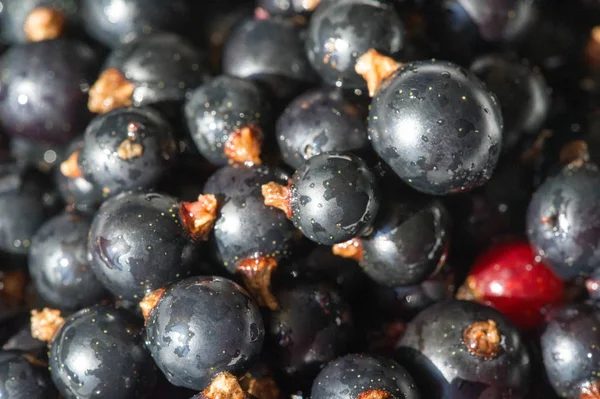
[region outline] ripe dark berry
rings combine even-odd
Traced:
[[[407,64],[384,78],[373,99],[369,116],[369,132],[374,149],[402,180],[415,189],[428,194],[441,195],[470,190],[485,183],[490,177],[497,163],[502,141],[502,116],[496,99],[475,76],[458,66],[448,62],[431,60]],[[365,76],[372,82],[374,78],[369,74],[381,64],[390,61],[374,56],[361,59],[360,65],[365,68]]]
[[[19,44],[54,39],[63,35],[67,29],[70,22],[71,26],[77,10],[77,1],[71,0],[58,0],[49,2],[44,0],[30,0],[28,1],[8,1],[3,4],[3,9],[0,15],[0,19],[2,26],[2,38],[5,42],[13,44]]]
[[[276,127],[276,135],[283,160],[294,169],[300,168],[307,159],[324,152],[337,151],[344,152],[365,150],[369,145],[365,121],[366,114],[359,105],[347,98],[341,90],[323,88],[306,92],[291,102],[278,119]]]
[[[209,195],[200,197],[198,202],[190,203],[178,203],[176,199],[165,195],[150,193],[124,193],[106,201],[95,215],[90,231],[88,244],[92,268],[102,283],[114,294],[123,298],[140,300],[145,294],[191,274],[197,264],[200,251],[198,240],[205,239],[214,221],[216,210],[216,199]]]
[[[598,206],[600,192],[594,188],[600,184],[600,173],[596,165],[575,163],[566,166],[556,175],[547,179],[537,190],[533,196],[527,212],[527,236],[539,254],[558,276],[564,279],[568,279],[581,275],[589,275],[600,262],[600,210]]]
[[[204,53],[197,49],[185,39],[172,33],[154,33],[115,48],[109,56],[98,79],[90,89],[88,105],[89,110],[96,113],[105,113],[116,108],[128,106],[152,106],[157,107],[168,115],[179,118],[181,105],[189,92],[204,82],[208,73],[208,62]]]
[[[338,255],[354,259],[359,262],[365,273],[379,284],[392,287],[418,284],[428,278],[445,262],[449,245],[449,215],[441,201],[417,197],[410,199],[388,198],[382,205],[372,229],[366,236],[354,238],[344,243],[334,245],[333,252]]]
[[[304,15],[304,16],[308,15],[318,6],[321,1],[319,0],[259,0],[256,2],[259,9],[256,14],[266,13],[268,15],[279,15],[289,17]]]
[[[54,306],[63,309],[77,309],[92,305],[104,297],[106,293],[104,288],[91,269],[87,257],[87,238],[91,223],[91,217],[75,212],[64,212],[49,220],[38,230],[32,240],[28,262],[31,277],[40,296]]]
[[[55,388],[53,386],[47,369],[42,365],[40,361],[23,352],[10,350],[0,350],[0,397],[7,398],[50,399],[57,397]]]
[[[83,24],[88,33],[94,38],[109,47],[113,48],[125,43],[130,42],[139,36],[160,31],[177,32],[183,33],[189,25],[191,19],[190,6],[185,0],[175,0],[166,2],[159,0],[82,0],[81,3]]]
[[[344,0],[324,3],[316,9],[310,20],[307,34],[306,49],[308,57],[313,67],[327,84],[350,89],[366,89],[366,83],[354,69],[357,60],[370,49],[374,48],[389,54],[397,53],[403,47],[404,37],[402,23],[393,6],[387,2],[364,0]]]
[[[157,379],[157,370],[144,346],[142,320],[127,311],[99,305],[83,309],[67,318],[61,318],[60,312],[46,308],[40,312],[32,310],[32,336],[49,343],[49,368],[54,383],[63,397],[70,398],[101,396],[124,399],[144,398],[150,396]]]
[[[173,385],[199,390],[206,390],[219,375],[226,374],[236,376],[242,376],[258,358],[263,344],[264,330],[262,319],[257,307],[245,290],[232,281],[218,277],[192,277],[166,288],[149,294],[140,305],[143,309],[146,320],[146,344],[158,366]]]
[[[481,79],[496,96],[501,107],[504,124],[503,135],[503,151],[512,148],[517,143],[523,134],[537,134],[548,116],[550,105],[550,91],[543,76],[537,68],[531,68],[527,65],[505,56],[495,55],[488,55],[477,58],[471,65],[470,70]]]
[[[0,251],[11,254],[24,255],[28,253],[33,235],[44,222],[55,213],[55,202],[52,192],[54,188],[49,182],[46,175],[36,170],[30,168],[22,169],[16,164],[5,164],[0,166]]]
[[[281,287],[275,294],[280,306],[279,310],[272,312],[268,325],[269,339],[266,353],[273,363],[275,372],[279,373],[280,378],[292,385],[294,389],[309,387],[316,375],[324,365],[351,350],[355,335],[351,309],[335,288],[325,283],[300,283],[290,287]]]
[[[117,110],[95,117],[86,129],[81,150],[70,154],[68,159],[61,166],[61,172],[68,177],[78,178],[82,176],[101,189],[105,197],[112,196],[128,190],[146,190],[154,188],[174,163],[177,153],[177,145],[170,126],[160,113],[150,108],[140,107],[118,108]]]
[[[543,323],[546,314],[552,306],[558,306],[563,299],[563,283],[533,252],[528,242],[517,241],[513,242],[508,241],[494,246],[479,256],[469,273],[465,283],[461,288],[458,296],[462,299],[474,300],[483,304],[494,307],[501,312],[517,326],[523,329],[530,329]]]
[[[265,84],[279,99],[291,99],[309,85],[316,81],[316,76],[310,65],[304,50],[304,29],[298,26],[292,21],[274,17],[264,20],[246,20],[233,30],[225,45],[223,55],[223,72],[230,75],[259,81]],[[264,40],[270,37],[274,40]]]
[[[0,121],[4,132],[12,136],[17,136],[42,141],[63,144],[83,130],[90,119],[90,114],[86,111],[87,93],[97,69],[98,61],[93,51],[85,44],[64,39],[58,39],[13,46],[0,58],[0,68],[2,75],[0,82]]]
[[[571,304],[555,311],[551,316],[540,338],[544,366],[551,385],[559,397],[578,399],[594,399],[600,395],[600,311],[596,305],[585,304]]]
[[[54,178],[57,190],[64,202],[72,206],[79,211],[86,212],[95,211],[104,200],[104,196],[101,188],[87,180],[83,176],[70,178],[64,175],[60,170],[60,168],[56,168],[54,174]],[[83,146],[83,137],[78,137],[71,142],[64,152],[68,156],[76,152],[80,152]]]
[[[272,122],[271,108],[265,97],[265,93],[252,81],[225,75],[221,75],[193,91],[185,106],[185,115],[188,128],[200,153],[214,165],[223,165],[230,161],[260,163],[260,154],[264,130],[269,127]]]
[[[312,386],[311,399],[391,399],[395,398],[416,399],[421,399],[413,379],[405,369],[393,360],[382,358],[377,358],[359,354],[352,354],[337,359],[328,364],[319,374]]]
[[[299,169],[294,174],[287,188],[272,182],[263,186],[262,191],[266,204],[283,210],[291,221],[307,238],[324,245],[330,245],[343,242],[366,233],[373,223],[379,207],[380,199],[375,177],[363,160],[354,155],[331,152],[312,157]]]
[[[280,260],[288,257],[297,239],[296,231],[293,226],[280,211],[265,205],[261,191],[261,186],[271,181],[285,182],[288,178],[276,169],[263,166],[250,166],[236,164],[219,169],[208,179],[203,191],[212,193],[216,196],[219,206],[216,217],[214,232],[211,242],[218,261],[231,273],[241,273],[247,287],[261,306],[277,307],[276,302],[269,290],[271,274]]]
[[[527,350],[517,330],[497,311],[489,307],[472,302],[452,300],[434,305],[426,309],[408,324],[403,338],[399,341],[397,349],[397,360],[411,372],[424,398],[460,398],[504,397],[525,398],[529,389],[531,364]]]

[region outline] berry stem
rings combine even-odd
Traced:
[[[490,360],[496,357],[502,349],[501,343],[501,336],[495,321],[491,320],[476,322],[467,327],[463,332],[463,340],[469,351],[474,355]]]
[[[58,310],[48,308],[44,308],[42,311],[34,310],[31,311],[31,333],[32,337],[45,342],[51,342],[57,333],[64,324],[66,320],[61,315],[60,311]]]
[[[37,7],[27,17],[23,26],[24,31],[28,41],[33,42],[54,39],[62,35],[66,24],[66,18],[62,13],[54,9],[47,7]]]
[[[380,86],[381,82],[403,65],[390,57],[385,56],[374,49],[370,49],[358,59],[355,68],[356,73],[362,76],[367,83],[370,97],[373,97]]]
[[[65,176],[72,179],[77,178],[84,177],[78,165],[79,151],[75,151],[64,161],[61,163],[60,168],[61,173]]]
[[[600,381],[591,381],[593,382],[588,382],[582,385],[579,398],[582,399],[600,399]]]
[[[205,195],[200,195],[197,201],[193,202],[182,202],[180,206],[180,215],[189,234],[195,241],[206,241],[213,228],[217,215],[218,202],[215,196],[211,194],[207,194]]]
[[[292,212],[290,202],[290,198],[291,192],[289,187],[281,185],[275,182],[270,182],[262,186],[262,193],[264,200],[265,205],[277,208],[285,212],[285,213],[289,220],[292,216]]]
[[[585,53],[587,60],[589,66],[596,69],[600,66],[600,26],[596,26],[591,29],[589,38],[585,49]]]
[[[393,396],[389,393],[385,391],[377,389],[370,389],[360,394],[357,398],[358,399],[393,399]]]
[[[260,157],[263,138],[262,132],[259,128],[252,126],[246,126],[231,133],[226,143],[225,142],[224,152],[231,162],[243,163],[248,162],[256,164],[262,163]]]
[[[133,83],[128,81],[122,73],[117,68],[110,68],[101,73],[98,79],[91,88],[89,92],[88,108],[91,112],[103,114],[117,108],[131,106],[133,103],[132,98],[135,87]]]
[[[307,11],[312,11],[319,5],[320,1],[321,0],[302,0],[302,8]]]
[[[266,376],[261,378],[256,378],[250,377],[241,379],[242,388],[249,394],[257,398],[262,399],[279,399],[281,396],[281,392],[278,387],[274,379],[270,376]]]
[[[560,163],[564,166],[571,164],[575,166],[580,166],[589,161],[590,157],[588,146],[586,142],[582,140],[574,140],[565,145],[561,150],[559,155]]]
[[[200,395],[200,399],[248,399],[248,395],[243,391],[236,377],[226,371],[216,376],[211,383]]]
[[[477,292],[476,287],[477,284],[475,279],[471,276],[468,276],[464,284],[459,288],[457,293],[456,298],[460,300],[477,301],[480,296]]]
[[[244,259],[238,263],[237,271],[241,274],[246,287],[257,302],[260,307],[267,307],[272,310],[277,310],[279,306],[277,301],[270,289],[272,274],[278,265],[277,261],[273,258],[269,257],[258,256]]]
[[[333,254],[339,256],[350,259],[352,259],[359,263],[363,260],[363,249],[361,239],[357,237],[345,242],[333,245],[332,250]]]
[[[3,303],[9,307],[18,306],[24,303],[25,299],[25,289],[29,279],[27,274],[22,271],[17,270],[13,271],[8,271],[0,272],[0,282],[1,286],[0,291],[0,297]]]
[[[151,313],[156,306],[160,299],[166,291],[166,288],[160,288],[145,295],[143,299],[139,304],[145,321],[149,319]]]

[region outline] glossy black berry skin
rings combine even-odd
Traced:
[[[304,45],[305,30],[290,20],[273,17],[267,20],[260,20],[248,19],[242,22],[231,34],[224,47],[222,67],[223,73],[235,76],[259,81],[266,85],[279,99],[291,99],[306,87],[316,81],[316,76],[305,54]]]
[[[4,132],[10,135],[54,143],[65,143],[84,129],[90,118],[90,114],[87,110],[88,90],[93,82],[98,65],[98,60],[94,52],[85,44],[64,39],[59,39],[12,46],[0,59],[0,121]]]
[[[19,255],[24,255],[28,253],[33,235],[46,220],[55,213],[56,207],[52,184],[48,184],[49,180],[46,175],[36,170],[29,168],[22,170],[16,165],[12,164],[0,165],[0,251],[10,254]]]
[[[93,307],[83,309],[67,318],[65,323],[50,344],[49,365],[52,378],[61,395],[66,398],[74,398],[101,396],[124,399],[145,398],[152,392],[157,379],[157,371],[150,355],[144,346],[142,320],[126,310],[97,305]]]
[[[276,135],[280,151],[284,161],[294,169],[300,168],[307,159],[324,152],[337,151],[343,152],[363,150],[369,146],[369,142],[365,122],[366,116],[363,110],[359,105],[345,97],[342,91],[323,88],[309,91],[301,95],[291,102],[278,119],[276,127]]]
[[[28,260],[29,271],[38,293],[53,306],[64,309],[77,309],[95,304],[106,295],[104,287],[96,277],[89,265],[87,258],[87,238],[92,218],[76,212],[63,212],[44,223],[33,237]]]
[[[413,379],[405,369],[393,360],[369,356],[361,354],[350,354],[332,361],[320,372],[313,384],[311,395],[311,399],[354,399],[367,392],[373,390],[389,393],[393,398],[416,399],[421,399]]]
[[[584,164],[583,166],[569,165],[564,168],[556,175],[548,178],[537,190],[533,196],[527,212],[527,233],[529,240],[542,257],[558,276],[564,279],[568,279],[581,275],[588,275],[597,267],[600,260],[600,209],[598,209],[599,193],[595,188],[600,184],[600,172],[595,164]]]
[[[123,74],[127,80],[135,85],[132,100],[134,106],[144,106],[151,105],[165,111],[172,111],[171,107],[180,107],[188,93],[205,82],[209,70],[207,56],[184,38],[172,33],[156,33],[151,35],[144,36],[115,48],[109,56],[104,65],[104,69],[115,68]]]
[[[372,102],[369,118],[369,132],[374,149],[402,180],[415,189],[427,194],[440,195],[469,190],[483,184],[490,178],[498,159],[502,141],[502,115],[495,97],[476,77],[457,65],[448,62],[432,60],[407,64],[383,81]]]
[[[3,8],[0,14],[1,34],[3,41],[12,44],[21,44],[29,42],[24,26],[28,17],[36,8],[41,7],[50,8],[61,13],[66,20],[67,28],[75,22],[79,0],[21,0],[19,1],[7,1],[3,2]]]
[[[274,180],[284,184],[287,180],[287,176],[277,169],[265,166],[246,166],[239,164],[235,164],[220,169],[211,176],[204,186],[203,192],[215,195],[219,206],[211,244],[219,262],[234,274],[239,261],[249,257],[257,255],[282,259],[289,256],[297,239],[296,231],[292,224],[281,211],[265,205],[261,190],[262,185]]]
[[[503,138],[503,151],[515,146],[522,134],[536,134],[540,129],[548,116],[550,105],[550,91],[546,84],[545,80],[538,68],[531,68],[524,63],[499,54],[480,56],[471,65],[470,70],[486,84],[487,88],[496,95],[501,108],[504,123]]]
[[[271,359],[274,370],[282,380],[289,382],[296,390],[311,384],[314,378],[325,364],[350,351],[355,339],[354,326],[350,307],[333,286],[323,282],[299,283],[289,287],[281,287],[275,294],[280,307],[277,311],[272,312],[268,325],[269,339],[265,354]]]
[[[293,175],[290,187],[291,192],[290,201],[292,212],[292,222],[307,238],[324,245],[331,245],[342,242],[363,234],[372,226],[380,204],[380,198],[375,177],[363,160],[356,156],[348,154],[331,152],[318,155],[311,158],[299,169]]]
[[[54,179],[57,190],[64,202],[72,206],[76,209],[83,212],[94,212],[101,204],[105,197],[100,187],[83,177],[70,178],[61,173],[60,168],[56,168],[54,172]],[[76,137],[65,149],[64,154],[69,155],[76,151],[81,151],[83,144],[83,137]]]
[[[128,190],[146,190],[154,188],[174,163],[177,155],[177,145],[169,123],[155,110],[145,107],[129,107],[116,109],[108,113],[100,115],[94,118],[85,131],[83,145],[78,158],[78,164],[85,178],[100,188],[105,196],[112,196]],[[141,145],[139,153],[132,151],[122,150],[126,143],[133,147]]]
[[[218,277],[191,277],[167,288],[146,323],[146,344],[158,366],[170,382],[174,385],[196,390],[204,390],[219,373],[227,372],[240,377],[257,360],[262,348],[264,336],[264,327],[258,308],[245,290],[230,280]]]
[[[308,16],[312,12],[311,7],[307,7],[307,3],[311,3],[301,0],[258,0],[256,3],[258,7],[265,11],[270,15],[279,15],[287,17],[301,16]]]
[[[434,305],[421,312],[408,324],[404,335],[398,343],[396,354],[396,360],[408,369],[414,377],[424,398],[457,398],[474,399],[487,397],[494,398],[508,397],[515,398],[526,398],[530,382],[530,360],[527,349],[516,328],[494,309],[474,302],[467,301],[449,300]],[[474,323],[489,320],[495,321],[501,339],[500,344],[502,348],[495,357],[488,359],[471,353],[463,338],[463,331]]]
[[[180,217],[180,207],[175,198],[155,193],[132,193],[128,192],[109,199],[102,205],[95,216],[91,227],[88,245],[91,258],[91,267],[101,281],[112,293],[125,299],[140,300],[145,294],[191,274],[198,257],[198,247],[186,231]]]
[[[380,284],[391,287],[414,285],[422,282],[435,272],[446,257],[450,240],[449,228],[450,224],[449,215],[443,204],[439,200],[417,197],[412,199],[399,200],[390,198],[379,212],[377,219],[370,234],[359,239],[362,246],[362,257],[361,266],[368,276]]]
[[[307,33],[306,47],[307,55],[313,67],[326,83],[348,89],[366,89],[366,81],[355,72],[356,60],[372,48],[390,54],[396,53],[402,49],[404,42],[404,36],[402,23],[393,6],[389,2],[374,0],[342,0],[327,3],[318,7],[311,17]]]
[[[200,153],[214,165],[224,165],[228,163],[228,159],[224,151],[226,143],[231,134],[244,127],[253,127],[264,133],[265,129],[270,129],[272,121],[271,107],[260,87],[252,81],[225,75],[221,75],[193,91],[190,98],[186,102],[184,110],[188,128]]]
[[[26,167],[32,165],[43,172],[47,173],[55,166],[59,165],[62,160],[64,145],[47,143],[20,137],[11,137],[9,144],[10,153],[14,161]],[[2,156],[0,151],[0,158]]]
[[[23,356],[26,354],[19,351],[9,350],[0,350],[0,397],[5,398],[51,399],[57,397],[56,390],[53,386],[49,375],[47,369],[41,366],[33,364]]]
[[[452,10],[452,13],[447,12],[447,18],[446,22],[449,26],[459,24],[456,15],[460,15],[461,25],[471,25],[474,29],[478,39],[487,42],[510,42],[525,33],[534,19],[535,15],[533,2],[526,0],[497,0],[485,2],[480,2],[476,0],[452,0],[443,3],[443,10]],[[462,35],[454,36],[458,40],[469,39],[463,32],[471,32],[470,29],[455,29],[453,31],[463,31]]]
[[[115,48],[121,44],[129,42],[140,36],[161,31],[176,32],[183,33],[188,26],[191,18],[190,11],[190,5],[184,0],[165,1],[154,0],[81,0],[81,12],[84,26],[89,35],[110,48]]]
[[[570,304],[553,312],[543,331],[540,340],[544,366],[551,385],[559,397],[580,399],[581,385],[600,381],[598,374],[600,370],[600,309],[595,305],[587,303],[580,304]]]

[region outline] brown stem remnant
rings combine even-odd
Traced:
[[[61,12],[49,7],[37,7],[27,17],[23,26],[24,31],[28,41],[33,42],[54,39],[62,35],[66,24],[66,18]]]
[[[495,321],[490,320],[473,323],[463,331],[463,340],[468,349],[472,354],[488,360],[495,358],[502,351],[501,340],[501,336]]]
[[[303,9],[307,11],[312,11],[319,5],[320,1],[321,0],[302,0],[301,4]]]
[[[98,79],[91,88],[89,92],[88,108],[91,112],[103,114],[117,108],[131,106],[133,103],[132,98],[135,87],[133,83],[128,81],[122,73],[117,68],[110,68],[101,73]]]
[[[292,216],[292,211],[290,201],[291,192],[289,186],[283,186],[275,182],[269,182],[269,183],[262,185],[261,189],[264,200],[265,205],[277,208],[285,212],[286,216],[287,216],[289,220]]]
[[[229,135],[229,137],[224,147],[225,155],[229,158],[230,162],[236,162],[241,163],[250,162],[256,164],[260,164],[261,162],[260,156],[262,148],[263,136],[262,132],[260,129],[253,126],[248,126],[239,129]]]
[[[266,376],[261,378],[245,378],[241,380],[241,384],[243,389],[249,394],[259,399],[280,399],[281,393],[274,379],[270,376]]]
[[[46,342],[51,342],[56,334],[65,323],[65,319],[61,317],[61,314],[59,310],[45,308],[41,311],[35,310],[31,310],[31,333],[33,338]]]
[[[258,20],[268,20],[270,17],[270,15],[268,11],[263,8],[259,7],[258,6],[255,10],[254,15],[255,19]]]
[[[460,300],[477,301],[480,297],[476,288],[476,280],[472,276],[468,276],[464,284],[457,290],[456,298]]]
[[[211,194],[205,194],[198,197],[197,201],[193,202],[182,202],[180,205],[180,215],[189,234],[196,241],[206,241],[213,228],[217,215],[218,202],[215,196]]]
[[[600,26],[596,26],[591,29],[590,36],[585,49],[585,57],[586,55],[588,65],[593,69],[596,69],[600,67]]]
[[[25,289],[29,280],[27,273],[20,271],[5,271],[0,273],[0,297],[3,303],[9,306],[9,307],[18,306],[25,302]]]
[[[402,66],[402,64],[389,57],[385,56],[374,49],[370,49],[358,59],[355,68],[355,72],[363,77],[367,83],[370,97],[373,97],[378,89],[382,81]]]
[[[160,299],[166,291],[166,288],[160,288],[154,291],[147,293],[139,304],[140,309],[141,309],[144,320],[147,321],[149,318],[152,311],[156,306]]]
[[[579,167],[583,165],[584,163],[589,162],[590,156],[588,146],[586,142],[582,140],[574,140],[564,146],[561,150],[559,155],[560,163],[564,166],[572,164],[571,165]]]
[[[134,159],[132,158],[140,157],[143,153],[144,148],[140,143],[136,143],[134,138],[127,138],[120,144],[117,150],[117,155],[120,159],[125,160]]]
[[[205,399],[247,399],[248,395],[243,391],[236,377],[227,372],[223,372],[215,377],[209,386],[200,394],[200,398]]]
[[[520,158],[522,163],[529,165],[533,164],[541,157],[545,144],[546,140],[553,136],[553,131],[548,129],[543,129],[531,147],[526,150],[522,153]]]
[[[276,310],[280,307],[270,288],[271,284],[271,278],[272,274],[278,265],[277,261],[271,257],[258,256],[244,259],[240,261],[237,267],[237,271],[241,274],[246,287],[259,306],[263,307],[267,307],[272,310]]]
[[[363,249],[361,239],[357,237],[345,242],[333,245],[332,250],[333,254],[339,256],[346,258],[355,260],[355,261],[360,263],[363,258]]]
[[[366,391],[365,391],[359,395],[357,399],[393,399],[393,396],[389,393],[385,391],[377,389],[371,389]]]
[[[582,385],[579,398],[582,399],[600,399],[600,381],[594,381],[592,382],[588,382]]]
[[[65,176],[72,179],[77,178],[84,177],[79,167],[78,163],[79,155],[79,151],[75,151],[64,161],[61,163],[60,168],[61,173]]]

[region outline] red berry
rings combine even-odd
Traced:
[[[459,290],[458,295],[459,299],[470,299],[495,308],[501,312],[520,328],[529,329],[537,326],[544,322],[545,316],[548,310],[562,301],[563,295],[563,282],[542,262],[540,257],[536,256],[528,243],[519,241],[513,241],[495,245],[477,258],[464,284]]]

